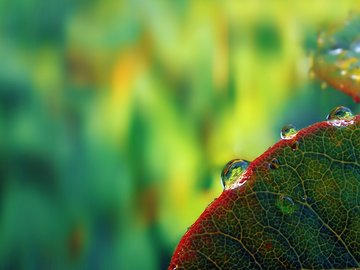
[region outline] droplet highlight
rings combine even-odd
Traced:
[[[277,206],[283,214],[291,214],[295,212],[297,208],[297,207],[293,200],[290,196],[287,196],[281,195],[277,201],[276,204]]]
[[[224,167],[221,174],[222,185],[224,190],[231,188],[231,187],[244,173],[250,164],[250,162],[242,159],[234,159],[230,161],[224,166]]]
[[[280,133],[281,140],[282,139],[292,139],[295,135],[296,137],[297,131],[294,125],[290,124],[286,125],[282,128],[282,129]]]

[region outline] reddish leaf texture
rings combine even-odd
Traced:
[[[320,122],[301,130],[291,138],[281,140],[259,157],[253,161],[234,186],[223,191],[220,197],[207,207],[203,213],[184,235],[174,253],[168,269],[324,269],[360,267],[360,115],[349,121],[340,120]]]

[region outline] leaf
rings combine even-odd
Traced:
[[[320,34],[318,38],[318,47],[314,59],[313,69],[316,75],[333,87],[353,97],[355,102],[360,102],[360,31],[360,16],[353,16],[342,25],[327,29]]]
[[[291,138],[281,140],[259,157],[255,159],[233,187],[223,191],[220,197],[207,207],[203,213],[184,235],[174,253],[169,269],[289,269],[312,268],[319,269],[360,267],[360,114],[350,121],[339,120],[320,122],[300,131]]]

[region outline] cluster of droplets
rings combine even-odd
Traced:
[[[237,180],[241,178],[241,177],[249,166],[250,162],[242,159],[234,159],[230,161],[224,166],[224,167],[221,174],[222,185],[224,190],[230,189]]]
[[[224,190],[230,189],[236,186],[235,184],[244,174],[251,162],[241,159],[233,159],[226,164],[223,169],[221,173],[221,177],[222,185]],[[354,123],[354,116],[349,108],[342,106],[337,106],[327,115],[326,119],[328,123],[334,126],[346,126]],[[281,130],[280,135],[281,139],[286,140],[294,139],[298,132],[295,127],[295,126],[291,124],[286,124]],[[281,166],[277,158],[273,158],[268,164],[269,169],[274,170],[278,169]],[[299,147],[299,142],[295,139],[290,145],[291,149],[295,152]],[[284,196],[285,200],[289,201],[289,197]]]

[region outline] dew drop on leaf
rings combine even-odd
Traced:
[[[278,160],[275,158],[273,158],[269,164],[269,168],[273,170],[276,169],[278,169],[280,165]]]
[[[283,214],[292,214],[296,209],[297,208],[292,198],[288,196],[285,196],[281,195],[276,203],[277,207],[280,209]]]
[[[291,148],[294,152],[295,151],[299,148],[299,142],[297,141],[296,141],[291,144]]]
[[[250,163],[251,162],[241,159],[233,159],[226,164],[223,169],[221,175],[222,184],[224,189],[226,189],[230,188],[233,183],[238,179],[241,177],[248,167]]]
[[[352,120],[354,117],[351,110],[348,108],[343,106],[339,106],[335,108],[327,115],[326,119],[329,120]]]
[[[294,137],[297,133],[297,131],[294,125],[290,124],[286,125],[282,128],[282,129],[280,133],[281,139],[290,139]]]

